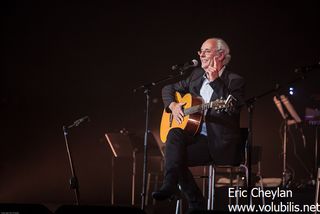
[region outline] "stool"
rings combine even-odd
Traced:
[[[241,128],[241,145],[239,151],[242,160],[240,164],[236,165],[219,165],[209,164],[208,175],[200,176],[200,178],[208,178],[208,193],[207,198],[208,202],[207,207],[208,210],[213,210],[214,206],[215,187],[216,181],[215,183],[216,170],[214,169],[223,168],[229,170],[230,174],[230,186],[234,185],[232,177],[235,172],[237,176],[237,182],[236,189],[239,190],[239,179],[242,172],[245,178],[245,187],[248,183],[249,174],[247,164],[247,146],[248,128]],[[261,167],[261,146],[253,146],[251,155],[254,154],[252,160],[252,165],[257,164],[258,169],[256,175],[259,179],[260,188],[263,190],[262,176],[260,171]],[[176,214],[181,213],[181,207],[182,199],[178,199],[176,205]],[[265,200],[263,195],[262,200],[263,205],[265,205]],[[240,203],[238,197],[236,197],[236,204]],[[231,198],[229,198],[229,203],[231,203]],[[250,199],[251,204],[251,196],[249,193]],[[204,170],[204,174],[207,172]],[[204,187],[203,192],[204,194]]]
[[[230,170],[230,186],[234,185],[233,184],[233,181],[232,176],[233,172],[237,172],[237,183],[236,188],[238,191],[239,187],[239,176],[242,171],[244,171],[245,175],[246,186],[248,183],[248,168],[243,164],[241,164],[237,166],[223,165],[209,165],[208,187],[208,200],[207,209],[209,210],[213,210],[214,206],[215,186],[215,169],[218,168],[222,168]],[[238,204],[238,197],[236,197],[236,204]],[[229,196],[229,203],[231,202],[231,198]]]
[[[183,198],[179,197],[176,202],[176,205],[175,214],[182,214],[183,213],[182,206],[182,199]],[[181,191],[181,187],[182,186],[178,185],[179,190]]]
[[[152,172],[150,168],[149,171],[147,175],[146,188],[145,200],[145,204],[146,206],[148,205],[150,190],[152,188],[153,192],[154,191],[158,189],[159,180],[162,180],[162,176],[159,176],[159,174],[163,174],[164,162],[164,161],[163,157],[157,157],[153,156],[152,158],[151,156],[149,161],[159,163],[159,169],[153,169],[153,171]],[[156,201],[155,199],[152,199],[152,205],[155,205]],[[153,188],[152,186],[151,188],[151,183],[153,183]]]
[[[148,198],[150,189],[151,177],[152,175],[154,178],[154,185],[153,190],[154,190],[158,189],[158,185],[159,181],[158,183],[159,178],[158,173],[150,172],[149,172],[147,176],[147,186],[145,200],[145,204],[147,207],[148,203]],[[152,202],[153,205],[155,205],[155,199],[153,199]]]
[[[235,172],[237,173],[237,181],[236,190],[239,190],[239,177],[243,172],[245,176],[245,185],[247,188],[248,182],[249,174],[247,166],[247,161],[245,160],[243,164],[235,165],[212,165],[214,164],[209,165],[208,187],[208,204],[207,206],[208,210],[213,210],[214,206],[214,198],[215,178],[216,174],[215,169],[217,169],[221,168],[229,170],[230,174],[230,181],[229,186],[231,187],[233,184],[232,174]],[[262,150],[261,146],[253,146],[252,149],[252,165],[257,165],[257,170],[255,175],[259,180],[259,185],[262,191],[264,191],[263,182],[263,180],[261,174],[261,156]],[[265,205],[265,200],[264,195],[261,196],[262,204]],[[236,203],[238,206],[239,202],[239,201],[238,197],[236,197]],[[251,193],[250,195],[248,192],[250,199],[250,203],[252,203]],[[231,199],[229,196],[229,204],[231,203]]]

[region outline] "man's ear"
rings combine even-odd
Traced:
[[[223,60],[225,57],[224,51],[223,50],[219,50],[218,53],[218,58],[219,60]]]

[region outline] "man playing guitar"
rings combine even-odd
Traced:
[[[218,112],[213,108],[208,108],[203,110],[203,116],[200,122],[199,128],[195,134],[190,134],[187,130],[178,127],[170,129],[166,137],[165,158],[165,171],[163,184],[160,189],[152,194],[153,198],[157,200],[165,200],[172,197],[178,190],[177,185],[179,184],[183,193],[187,198],[190,210],[204,210],[206,206],[205,200],[188,167],[195,166],[207,165],[211,163],[220,164],[235,164],[240,163],[240,149],[241,145],[240,126],[240,109],[244,102],[244,89],[245,83],[243,78],[237,74],[229,71],[226,67],[229,62],[231,57],[228,45],[221,38],[209,38],[202,44],[201,48],[198,52],[201,62],[201,68],[195,68],[187,78],[176,83],[165,86],[162,91],[162,96],[166,113],[170,113],[175,123],[182,124],[186,115],[184,110],[186,102],[179,102],[176,98],[176,92],[183,94],[190,94],[195,97],[201,97],[204,103],[214,102],[218,99],[224,100],[231,94],[235,99],[232,110]]]

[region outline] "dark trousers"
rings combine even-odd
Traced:
[[[189,203],[189,207],[193,203],[203,202],[204,198],[201,191],[197,185],[189,168],[189,166],[199,166],[206,165],[212,161],[209,151],[208,145],[208,141],[206,136],[202,135],[191,136],[183,130],[179,128],[175,128],[170,130],[167,139],[165,151],[165,176],[164,183],[176,185],[179,184],[183,193],[186,197]]]

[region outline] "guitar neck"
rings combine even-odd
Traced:
[[[186,109],[184,109],[184,115],[188,115],[200,112],[208,109],[213,107],[215,102],[213,101],[211,102],[199,105],[196,105]]]

